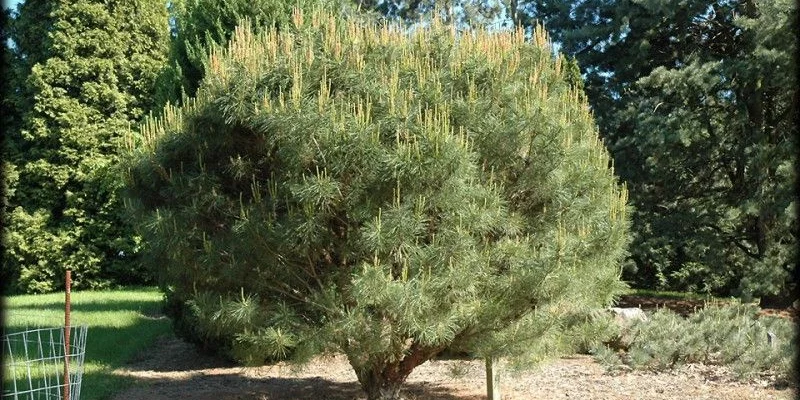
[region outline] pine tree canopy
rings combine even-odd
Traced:
[[[583,95],[566,82],[565,58],[555,57],[541,28],[526,42],[522,31],[490,33],[481,30],[462,33],[438,21],[412,30],[341,20],[323,11],[295,12],[291,25],[254,34],[249,28],[238,28],[226,48],[214,47],[207,60],[207,74],[195,97],[180,107],[166,107],[162,116],[148,119],[139,133],[129,137],[128,184],[131,209],[137,213],[149,258],[167,294],[170,310],[183,334],[249,364],[287,357],[300,361],[325,352],[345,353],[370,399],[397,398],[402,383],[414,368],[446,348],[468,351],[478,356],[532,360],[561,350],[568,316],[606,305],[623,286],[619,279],[628,233],[625,189],[617,183]]]
[[[308,11],[316,7],[328,7],[345,15],[354,14],[354,5],[348,0],[179,0],[170,2],[170,8],[174,22],[174,37],[172,43],[169,68],[165,69],[160,77],[158,100],[162,106],[168,102],[181,103],[183,95],[194,96],[204,75],[204,60],[209,46],[227,44],[240,20],[245,18],[251,20],[256,31],[267,26],[277,28],[290,22],[293,6]]]
[[[437,1],[433,0],[351,0],[362,10],[368,10],[375,11],[384,18],[407,24],[412,24],[430,19],[434,15],[439,15],[446,23],[450,23],[460,26],[496,26],[502,22],[506,22],[504,18],[507,12],[505,1],[441,0]],[[512,7],[515,7],[516,1],[512,1]]]

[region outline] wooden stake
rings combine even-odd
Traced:
[[[70,307],[71,301],[70,297],[71,291],[71,270],[66,270],[65,291],[65,316],[64,339],[64,400],[70,400],[70,383],[69,368],[70,346]]]
[[[499,381],[499,376],[493,364],[497,360],[490,357],[487,357],[485,360],[486,377],[487,385],[487,400],[501,400],[501,397]]]

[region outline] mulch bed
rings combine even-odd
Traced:
[[[644,310],[654,310],[662,308],[667,308],[682,316],[686,317],[695,312],[702,309],[708,304],[721,305],[729,302],[724,300],[708,302],[702,299],[694,300],[666,298],[649,296],[629,295],[625,295],[620,297],[617,303],[617,307],[638,307]],[[764,315],[775,316],[790,319],[794,321],[800,320],[800,310],[793,307],[779,309],[773,308],[765,308],[760,310],[759,314]]]
[[[285,400],[302,399],[365,400],[351,367],[343,356],[321,358],[298,372],[280,363],[271,366],[244,368],[198,352],[194,347],[174,337],[170,337],[155,345],[155,350],[126,368],[114,371],[115,375],[132,377],[137,381],[134,386],[117,394],[113,400],[169,400],[178,398],[193,400]],[[547,362],[536,370],[504,377],[502,381],[503,399],[508,400],[563,400],[586,399],[624,400],[631,399],[666,400],[698,399],[731,400],[788,400],[797,397],[794,388],[777,388],[767,380],[744,383],[733,380],[726,366],[691,364],[666,372],[633,371],[610,374],[589,356],[578,355]],[[416,369],[406,384],[407,398],[417,400],[485,400],[485,378],[482,361],[439,360],[426,363]],[[640,307],[646,310],[666,307],[682,315],[688,315],[707,306],[704,300],[686,300],[631,295],[620,298],[617,307]],[[775,315],[787,318],[797,318],[797,309],[762,309],[762,314]]]

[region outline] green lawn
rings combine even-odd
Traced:
[[[72,310],[71,315],[72,325],[88,324],[83,381],[81,385],[81,398],[87,400],[106,399],[116,392],[132,383],[130,379],[112,375],[111,371],[121,366],[147,351],[159,336],[170,334],[170,323],[166,318],[160,317],[162,295],[153,288],[95,292],[72,291]],[[7,332],[16,332],[38,327],[59,327],[64,325],[64,293],[41,295],[24,295],[5,297],[6,315],[5,327]]]

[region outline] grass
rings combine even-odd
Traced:
[[[117,392],[133,383],[132,379],[113,375],[113,370],[124,365],[147,351],[157,338],[171,333],[169,320],[160,317],[162,295],[153,288],[95,292],[71,292],[71,325],[87,324],[88,328],[83,378],[81,386],[81,398],[87,400],[107,399]],[[7,333],[17,332],[39,327],[58,327],[64,325],[64,293],[41,295],[24,295],[5,297],[6,314],[4,327]]]

